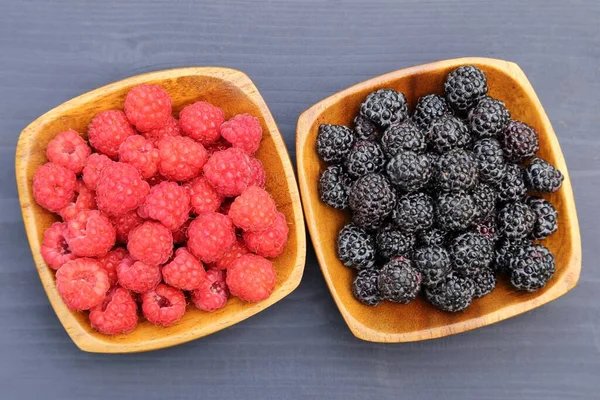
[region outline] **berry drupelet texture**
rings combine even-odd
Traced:
[[[489,137],[495,137],[501,133],[505,128],[510,120],[510,113],[502,101],[486,96],[485,95],[470,111],[468,117],[469,128],[474,135],[480,138]]]
[[[370,268],[375,264],[376,258],[375,242],[372,236],[368,233],[354,224],[347,224],[338,234],[337,239],[337,252],[339,260],[346,266],[360,270]]]
[[[376,236],[376,247],[379,255],[386,259],[391,259],[400,256],[404,256],[409,258],[416,243],[416,238],[414,234],[401,230],[394,223],[389,223],[381,229],[380,229]]]
[[[348,155],[345,161],[345,168],[352,178],[356,179],[369,173],[378,173],[384,168],[386,160],[382,148],[378,143],[367,141],[359,141],[354,146]]]
[[[396,207],[394,210],[392,217],[396,225],[404,232],[416,232],[427,229],[432,226],[434,219],[434,203],[432,198],[428,195],[422,192],[404,194],[398,199]]]
[[[429,94],[419,98],[412,116],[413,121],[417,124],[422,131],[427,132],[434,121],[442,117],[451,113],[450,107],[448,105],[445,98],[436,94]]]
[[[408,105],[404,94],[392,89],[380,89],[369,94],[365,100],[361,105],[360,110],[360,114],[372,121],[380,127],[385,128],[397,123],[401,122],[408,117]]]
[[[516,289],[529,292],[537,291],[546,285],[555,272],[555,259],[551,252],[545,247],[539,244],[531,244],[520,248],[514,252],[510,258],[509,265],[511,272],[511,283]]]
[[[376,141],[380,138],[382,134],[382,130],[373,122],[365,116],[359,114],[355,117],[354,122],[354,129],[356,136],[357,140],[363,140]]]
[[[471,195],[464,191],[460,191],[455,193],[441,193],[437,199],[436,210],[437,224],[443,229],[448,231],[463,230],[469,227],[474,221],[477,216],[477,209]]]
[[[425,135],[421,131],[414,122],[408,119],[401,123],[393,125],[386,129],[381,139],[382,146],[384,151],[388,157],[392,157],[404,150],[413,151],[417,153],[423,153],[427,146]]]
[[[454,149],[440,156],[437,163],[435,179],[437,187],[443,191],[450,192],[454,192],[462,190],[468,190],[474,187],[478,180],[478,172],[477,165],[472,153],[461,149]]]
[[[467,276],[473,276],[478,270],[489,266],[493,258],[493,246],[491,240],[476,232],[466,232],[456,237],[452,242],[450,246],[450,252],[454,268],[458,271]]]
[[[447,250],[443,247],[436,245],[421,247],[415,250],[413,261],[417,270],[421,272],[423,279],[422,283],[426,286],[434,286],[441,282],[446,275],[451,271],[451,260]]]
[[[530,126],[522,122],[514,120],[511,120],[507,125],[500,137],[500,141],[502,145],[505,158],[510,162],[517,163],[521,163],[532,157],[539,149],[538,133]]]
[[[487,80],[485,73],[476,67],[470,65],[466,65],[458,68],[449,73],[444,84],[444,89],[447,101],[454,110],[461,115],[465,115],[488,91]]]
[[[533,212],[535,216],[535,220],[531,234],[531,237],[536,240],[540,240],[544,239],[558,230],[558,214],[554,206],[548,201],[539,197],[529,197],[526,202]]]
[[[376,230],[383,224],[385,220],[392,212],[396,203],[396,195],[389,181],[382,174],[367,174],[357,180],[350,189],[349,206],[353,213],[353,221],[359,226],[368,230]]]
[[[352,293],[357,300],[366,305],[375,306],[380,302],[381,298],[380,291],[378,285],[379,276],[380,274],[378,269],[371,268],[359,271],[352,284]]]
[[[430,146],[436,152],[441,154],[456,148],[465,148],[471,143],[471,136],[468,127],[462,120],[450,114],[448,114],[434,121],[427,132],[427,139]]]
[[[500,182],[505,175],[506,170],[506,166],[501,145],[496,139],[490,138],[485,138],[475,142],[473,146],[473,154],[477,163],[479,171],[479,176],[481,181],[494,184]]]
[[[508,164],[506,167],[505,173],[502,179],[498,182],[496,184],[497,201],[501,203],[505,202],[522,200],[525,196],[527,192],[523,176],[523,171],[517,164]]]
[[[317,152],[320,158],[325,162],[334,164],[343,162],[350,152],[356,140],[354,133],[351,129],[341,125],[323,124],[319,126],[317,137]]]
[[[498,213],[497,221],[499,234],[510,239],[524,239],[529,236],[533,229],[536,218],[535,214],[528,205],[519,201],[517,202],[510,202],[505,204]]]
[[[381,269],[378,280],[378,286],[382,298],[397,303],[406,304],[415,299],[421,288],[422,275],[412,264],[409,260],[403,257],[398,257],[386,263]]]
[[[430,287],[426,287],[425,292],[426,297],[429,302],[438,309],[449,312],[458,312],[467,308],[472,302],[474,294],[474,283],[472,279],[466,277],[455,271],[451,271],[438,285]]]
[[[562,173],[551,164],[541,159],[536,157],[527,166],[524,171],[524,179],[526,187],[531,190],[541,192],[555,192],[559,190],[564,179]]]
[[[321,201],[333,208],[343,210],[348,207],[349,199],[349,192],[352,181],[350,177],[341,165],[330,165],[321,175],[318,187]]]
[[[400,189],[408,192],[420,190],[428,184],[432,176],[432,168],[430,159],[424,154],[418,154],[412,151],[401,151],[390,159],[386,167],[386,171],[390,181]]]

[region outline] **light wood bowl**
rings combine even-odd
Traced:
[[[141,352],[163,348],[194,340],[225,328],[250,317],[282,299],[298,286],[303,274],[306,252],[306,240],[302,209],[293,168],[284,142],[266,104],[255,86],[248,76],[237,70],[213,67],[192,67],[153,72],[129,78],[94,90],[69,101],[41,116],[22,131],[16,150],[16,172],[19,195],[24,222],[36,267],[44,288],[57,315],[71,338],[80,349],[88,352],[111,353]],[[131,334],[115,336],[105,336],[94,331],[90,326],[87,314],[69,311],[56,291],[54,273],[45,263],[40,253],[44,230],[57,220],[56,216],[39,207],[32,197],[32,178],[36,168],[46,162],[45,149],[48,142],[58,133],[71,128],[84,133],[95,113],[110,109],[123,109],[125,95],[130,87],[146,83],[158,84],[171,95],[175,115],[186,105],[198,100],[208,101],[223,109],[227,118],[240,113],[248,113],[260,119],[263,131],[261,146],[256,155],[264,164],[267,180],[267,189],[276,201],[279,210],[284,213],[290,226],[289,241],[283,253],[273,261],[278,276],[276,286],[270,298],[258,303],[244,303],[232,297],[226,307],[212,313],[203,312],[190,305],[181,321],[168,328],[159,328],[143,320]]]
[[[581,247],[579,227],[569,174],[556,136],[548,118],[534,90],[521,69],[515,63],[485,58],[463,58],[437,62],[400,70],[365,81],[333,95],[309,108],[300,116],[297,127],[297,157],[299,181],[308,228],[322,271],[331,293],[343,317],[354,335],[360,339],[376,342],[405,342],[431,339],[475,329],[528,311],[556,299],[574,287],[579,279],[581,264]],[[320,201],[317,187],[319,175],[327,166],[317,157],[316,144],[318,125],[325,123],[352,126],[352,121],[367,93],[380,88],[392,88],[403,92],[413,109],[418,98],[429,93],[442,93],[445,76],[453,69],[464,64],[472,64],[482,69],[487,75],[491,95],[505,102],[513,117],[532,126],[539,132],[541,149],[538,154],[559,168],[565,176],[562,188],[557,193],[544,196],[554,204],[559,214],[559,230],[543,243],[555,254],[557,270],[554,276],[544,289],[532,294],[515,291],[503,280],[490,295],[474,301],[466,311],[454,314],[438,311],[419,296],[417,300],[407,305],[399,305],[384,301],[374,308],[363,305],[353,298],[350,287],[354,272],[343,266],[336,257],[336,234],[350,219],[349,213],[328,207]]]

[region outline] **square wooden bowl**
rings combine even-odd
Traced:
[[[300,116],[297,127],[297,157],[299,181],[307,223],[322,271],[331,293],[352,333],[359,339],[376,342],[404,342],[431,339],[475,329],[520,314],[556,299],[574,287],[579,279],[581,264],[581,248],[579,228],[571,184],[563,155],[551,124],[535,92],[523,72],[516,64],[506,61],[482,58],[463,58],[437,62],[404,69],[370,79],[342,91],[312,106]],[[350,287],[354,272],[343,266],[336,256],[336,234],[350,219],[349,213],[330,208],[320,201],[317,185],[320,174],[327,166],[317,157],[316,140],[319,125],[325,123],[353,126],[353,119],[367,94],[379,88],[392,88],[403,92],[412,108],[420,96],[430,93],[443,93],[443,83],[447,74],[458,66],[472,64],[482,69],[487,75],[490,95],[505,102],[514,119],[521,120],[534,127],[540,134],[540,156],[557,166],[565,176],[563,186],[557,193],[545,195],[555,206],[559,214],[559,230],[543,242],[556,256],[556,273],[545,288],[535,293],[524,293],[514,290],[503,279],[489,296],[475,300],[466,311],[454,314],[438,311],[419,296],[417,300],[407,305],[400,305],[384,302],[374,308],[363,305],[353,298]]]
[[[36,267],[44,288],[57,315],[75,344],[82,350],[91,352],[112,353],[142,352],[172,346],[205,336],[237,323],[263,310],[292,292],[299,284],[303,274],[306,252],[306,241],[302,209],[294,173],[287,149],[270,112],[259,92],[248,76],[237,70],[213,67],[192,67],[153,72],[129,78],[86,93],[63,104],[41,116],[22,131],[16,150],[16,172],[19,195],[24,222]],[[40,253],[44,230],[57,220],[57,216],[42,209],[34,200],[32,193],[32,179],[35,169],[47,161],[45,151],[47,143],[58,133],[71,128],[84,133],[95,114],[108,109],[122,109],[127,91],[133,86],[147,83],[158,84],[171,95],[175,116],[186,105],[199,100],[205,100],[223,109],[227,118],[240,113],[248,113],[260,119],[263,131],[261,146],[256,155],[264,164],[267,180],[267,189],[275,200],[279,210],[284,213],[290,226],[289,241],[283,253],[273,261],[278,276],[275,289],[269,299],[256,303],[244,303],[232,297],[226,307],[212,313],[203,312],[190,305],[181,321],[168,328],[159,328],[143,320],[131,334],[115,336],[105,336],[94,331],[89,324],[87,313],[69,311],[56,291],[54,273],[45,263]]]

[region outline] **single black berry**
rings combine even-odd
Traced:
[[[531,233],[532,238],[538,240],[544,239],[554,233],[558,228],[558,213],[552,204],[543,198],[537,197],[531,197],[527,200],[527,204],[531,209],[535,216],[535,220],[532,232]]]
[[[388,180],[383,175],[377,174],[368,174],[361,177],[351,186],[349,200],[349,206],[353,213],[353,220],[356,224],[364,229],[371,230],[375,230],[380,227],[393,210],[396,203],[396,195],[394,190]]]
[[[386,167],[386,171],[389,178],[392,183],[402,190],[408,192],[420,190],[426,186],[431,178],[432,174],[432,169],[429,158],[424,154],[420,154],[410,151],[401,151],[390,159]]]
[[[533,128],[522,122],[514,120],[511,120],[506,127],[500,136],[500,141],[503,147],[504,156],[507,161],[515,163],[521,163],[532,157],[539,149],[538,133]]]
[[[510,258],[511,282],[516,289],[529,292],[533,292],[543,288],[555,272],[555,259],[551,252],[545,247],[539,244],[533,244],[519,248]]]
[[[477,207],[477,217],[478,221],[483,220],[487,218],[492,214],[495,209],[496,193],[494,189],[490,185],[483,183],[479,183],[472,191],[472,197],[476,207]]]
[[[423,285],[428,286],[436,285],[441,282],[444,277],[451,271],[451,263],[449,254],[444,247],[434,245],[418,248],[414,254],[413,261],[416,268],[420,271],[423,276]]]
[[[462,230],[467,229],[474,221],[477,215],[477,210],[471,195],[463,191],[453,193],[443,193],[439,195],[436,207],[436,216],[438,224],[441,228],[447,231]]]
[[[376,306],[380,300],[380,292],[378,287],[379,271],[376,267],[359,271],[352,285],[352,292],[355,298],[364,304],[371,306]]]
[[[490,183],[497,183],[501,181],[505,175],[506,165],[500,143],[496,139],[490,138],[485,138],[475,142],[473,148],[473,153],[479,168],[479,176],[482,181]]]
[[[367,141],[359,141],[354,146],[348,155],[345,162],[346,169],[350,175],[354,179],[367,174],[380,172],[384,167],[386,162],[382,148],[378,143]]]
[[[437,187],[443,191],[453,192],[463,190],[468,190],[474,187],[478,180],[478,171],[476,162],[471,152],[466,151],[462,149],[455,149],[441,155],[438,160],[436,167],[435,176]]]
[[[511,239],[524,239],[529,236],[533,229],[536,218],[534,213],[528,205],[519,201],[506,203],[500,210],[497,217],[497,222],[499,235]]]
[[[365,100],[361,105],[360,110],[360,114],[372,121],[380,127],[385,128],[397,123],[401,122],[408,117],[408,105],[404,94],[392,89],[380,89],[369,94]]]
[[[494,252],[492,241],[480,234],[475,232],[466,232],[456,237],[452,242],[450,246],[450,251],[454,267],[458,271],[466,275],[470,276],[476,273],[479,269],[488,267],[492,261]]]
[[[458,113],[465,115],[469,109],[473,107],[488,91],[486,74],[475,66],[467,65],[458,68],[449,73],[445,81],[444,88],[446,98],[451,107],[455,109]]]
[[[400,256],[408,257],[412,254],[416,241],[415,235],[401,230],[393,223],[389,223],[376,234],[376,244],[379,255],[386,259],[391,259]]]
[[[348,208],[349,194],[350,186],[352,182],[349,176],[340,165],[330,165],[321,175],[318,187],[321,200],[326,204],[334,208],[342,210]]]
[[[471,110],[468,116],[469,126],[473,134],[480,138],[489,137],[495,137],[501,133],[504,130],[510,119],[510,113],[503,102],[497,99],[492,98],[488,96],[484,96]]]
[[[413,121],[418,125],[420,129],[427,133],[432,123],[437,119],[443,116],[452,113],[444,97],[436,94],[429,94],[419,98],[412,117]]]
[[[541,192],[555,192],[559,190],[564,179],[562,173],[551,164],[541,159],[536,157],[527,166],[524,171],[524,178],[526,186],[531,190]]]
[[[479,298],[484,296],[490,293],[495,288],[496,284],[496,278],[495,274],[493,270],[489,268],[482,268],[475,274],[471,278],[474,283],[474,297]]]
[[[354,128],[357,140],[364,140],[375,141],[380,138],[382,133],[378,126],[369,119],[359,114],[355,117],[354,122]]]
[[[427,139],[432,149],[440,154],[456,148],[465,148],[471,143],[471,136],[468,127],[462,120],[450,114],[448,114],[434,121],[427,132]]]
[[[504,177],[496,184],[497,202],[505,202],[522,200],[525,196],[527,192],[523,176],[523,171],[517,164],[508,164],[506,167]]]
[[[400,196],[392,215],[393,220],[400,229],[406,232],[415,232],[428,229],[432,226],[434,219],[434,203],[432,198],[428,195],[421,192],[410,193]]]
[[[365,231],[354,224],[350,223],[342,228],[337,237],[337,249],[338,257],[345,266],[354,268],[359,270],[373,267],[375,263],[375,243],[373,237]]]
[[[339,125],[323,124],[319,126],[317,138],[317,153],[322,160],[328,163],[341,163],[347,157],[355,142],[354,132],[345,126]]]
[[[401,123],[393,125],[386,129],[381,139],[382,146],[384,151],[388,157],[392,157],[398,154],[400,151],[407,150],[413,151],[417,153],[423,153],[427,146],[425,136],[417,126],[415,123],[408,119]]]
[[[398,257],[385,264],[381,269],[378,281],[378,286],[383,299],[398,303],[406,304],[414,300],[420,290],[421,286],[422,276],[420,272],[415,269],[410,261],[403,257]]]
[[[437,308],[443,311],[452,312],[457,312],[465,309],[472,303],[474,292],[474,282],[469,278],[455,271],[451,271],[437,286],[426,287],[425,294],[428,301]]]

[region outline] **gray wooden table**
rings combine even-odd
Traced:
[[[435,399],[598,399],[600,388],[600,162],[600,1],[390,1],[209,1],[53,1],[5,0],[0,3],[0,391],[2,399],[97,399],[141,397],[147,399],[361,399],[380,398]],[[16,194],[13,161],[18,133],[37,116],[72,97],[109,82],[147,71],[189,65],[221,65],[246,70],[264,96],[294,157],[295,124],[299,113],[315,102],[354,83],[385,72],[430,61],[469,55],[496,57],[517,62],[528,75],[554,125],[567,160],[575,192],[583,242],[583,270],[578,287],[564,297],[540,309],[477,331],[433,341],[396,345],[380,345],[357,341],[348,331],[329,294],[310,246],[304,278],[298,290],[275,306],[249,320],[207,338],[178,347],[146,354],[115,356],[87,354],[79,351],[71,342],[50,307],[35,271],[23,228]]]

